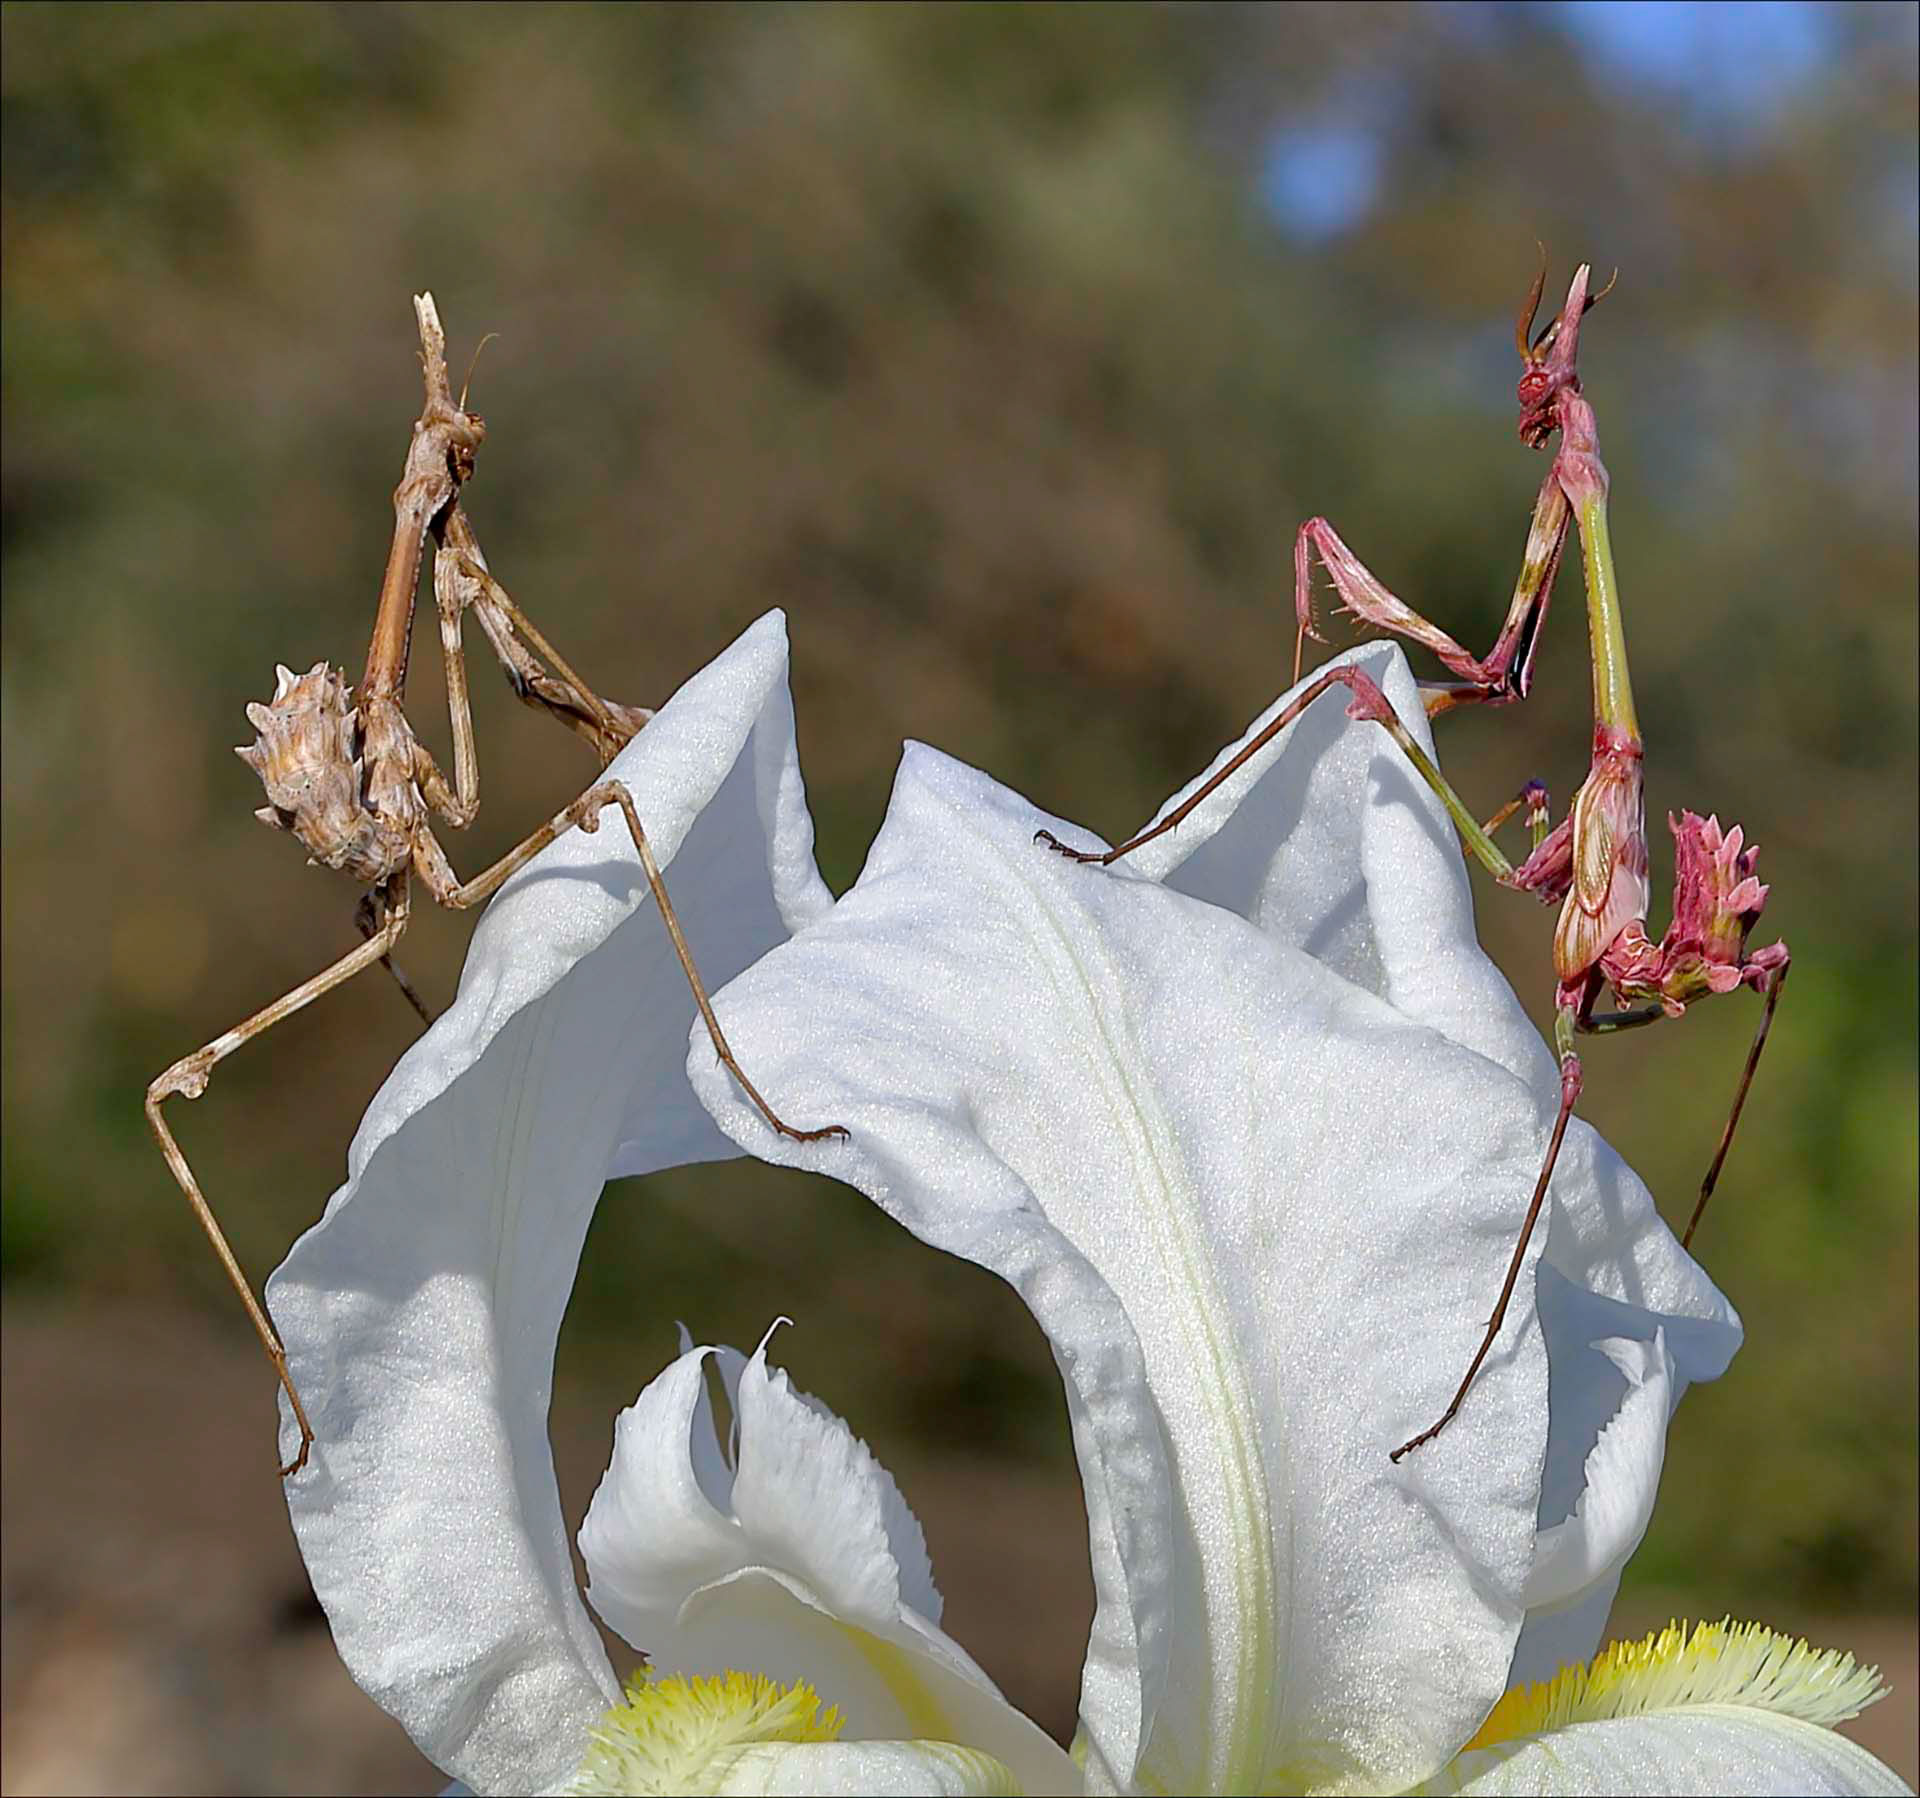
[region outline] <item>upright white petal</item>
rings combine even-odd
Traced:
[[[1171,832],[1127,859],[1137,873],[1231,910],[1382,997],[1413,1019],[1490,1058],[1531,1085],[1543,1110],[1558,1103],[1558,1083],[1553,1058],[1499,971],[1478,947],[1465,862],[1445,809],[1379,725],[1347,718],[1348,689],[1336,684]],[[1371,673],[1416,741],[1433,754],[1431,730],[1405,657],[1397,645],[1374,643],[1346,651],[1326,666],[1354,665]],[[1321,669],[1280,696],[1154,816],[1164,818],[1326,671]]]
[[[950,1742],[994,1757],[1031,1792],[1077,1788],[1078,1773],[1066,1752],[1006,1701],[968,1655],[905,1597],[932,1591],[920,1530],[890,1477],[843,1421],[767,1366],[764,1346],[741,1368],[737,1382],[737,1464],[724,1508],[694,1473],[694,1455],[713,1446],[711,1419],[699,1403],[705,1349],[692,1349],[650,1385],[616,1427],[614,1456],[580,1531],[591,1601],[606,1621],[646,1654],[655,1675],[717,1676],[737,1669],[785,1681],[801,1678],[843,1717],[847,1741]],[[964,1755],[949,1764],[936,1758],[925,1765],[955,1777],[979,1771]],[[806,1776],[828,1778],[826,1761]]]
[[[1506,981],[1478,945],[1465,860],[1445,809],[1382,729],[1346,716],[1347,689],[1335,686],[1173,831],[1127,859],[1137,872],[1236,911],[1268,933],[1317,955],[1400,1010],[1527,1080],[1545,1117],[1559,1100],[1553,1060]],[[1676,1406],[1689,1383],[1718,1378],[1741,1343],[1741,1325],[1732,1307],[1666,1227],[1642,1181],[1577,1116],[1569,1129],[1547,1218],[1539,1300],[1551,1367],[1552,1407],[1539,1519],[1544,1530],[1569,1517],[1585,1487],[1587,1457],[1628,1393],[1624,1375],[1592,1343],[1600,1339],[1650,1341],[1662,1329],[1675,1366],[1668,1402]],[[1617,1568],[1595,1580],[1581,1602],[1530,1619],[1516,1650],[1510,1682],[1544,1679],[1597,1649],[1617,1582]],[[1333,659],[1369,670],[1417,741],[1432,754],[1433,735],[1404,656],[1397,646],[1370,643]],[[1286,692],[1155,815],[1163,818],[1257,735],[1317,674]],[[1548,913],[1542,912],[1540,981],[1551,983]],[[1595,1045],[1588,1078],[1606,1079],[1606,1046]],[[1517,894],[1495,902],[1531,904]]]
[[[1500,1343],[1452,1430],[1397,1469],[1387,1451],[1438,1415],[1473,1351],[1539,1165],[1547,1123],[1528,1083],[1233,915],[1129,874],[1073,866],[1032,842],[1037,827],[1066,828],[969,769],[911,747],[862,880],[829,916],[748,972],[719,1001],[729,1031],[790,1091],[853,1131],[829,1153],[769,1145],[770,1156],[848,1178],[928,1241],[994,1269],[1019,1289],[1048,1333],[1065,1375],[1089,1503],[1099,1608],[1083,1697],[1090,1780],[1197,1791],[1422,1778],[1468,1736],[1504,1685],[1533,1549],[1546,1418],[1546,1358],[1524,1281]],[[694,1068],[695,1084],[729,1133],[748,1127],[724,1086]]]
[[[350,1151],[348,1180],[268,1285],[269,1302],[317,1433],[311,1465],[286,1485],[293,1525],[346,1666],[438,1764],[483,1791],[538,1789],[570,1772],[589,1724],[618,1691],[576,1592],[545,1431],[554,1347],[588,1221],[611,1167],[628,1172],[735,1153],[695,1104],[684,1074],[692,1003],[617,812],[593,835],[568,833],[507,885],[477,925],[456,1003],[403,1058],[372,1104]],[[831,902],[814,866],[787,691],[784,622],[770,614],[672,698],[608,771],[629,784],[706,977],[718,985]]]
[[[1382,728],[1346,717],[1347,690],[1336,685],[1172,832],[1127,859],[1134,872],[1226,907],[1386,999],[1405,1015],[1494,1060],[1530,1085],[1549,1117],[1560,1095],[1553,1059],[1507,982],[1477,943],[1465,857],[1444,808]],[[1647,1340],[1665,1323],[1682,1385],[1722,1373],[1741,1337],[1732,1309],[1661,1221],[1644,1186],[1588,1127],[1574,1120],[1562,1158],[1579,1175],[1556,1186],[1546,1261],[1575,1285],[1637,1311],[1644,1328],[1591,1329],[1584,1341],[1613,1334]],[[1431,755],[1433,735],[1403,653],[1394,645],[1370,644],[1332,659],[1368,669],[1409,731]],[[1155,815],[1162,818],[1235,755],[1317,675],[1284,693]],[[1541,991],[1552,987],[1547,914],[1542,911]],[[1602,1080],[1604,1045],[1594,1045],[1588,1077]],[[1499,895],[1505,904],[1531,906],[1525,895]]]

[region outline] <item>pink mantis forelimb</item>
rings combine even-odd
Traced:
[[[1324,518],[1312,517],[1298,529],[1295,547],[1295,605],[1297,625],[1293,678],[1300,679],[1305,639],[1321,640],[1313,616],[1311,561],[1317,553],[1347,611],[1372,626],[1423,645],[1459,678],[1457,682],[1423,684],[1423,700],[1429,717],[1469,704],[1503,705],[1524,699],[1530,690],[1534,660],[1572,520],[1569,496],[1563,477],[1564,445],[1540,486],[1507,618],[1486,658],[1476,658],[1453,637],[1400,600],[1358,559]],[[1516,321],[1514,341],[1526,366],[1517,389],[1519,435],[1531,448],[1544,448],[1560,425],[1558,401],[1568,387],[1579,391],[1572,364],[1577,332],[1563,329],[1560,315],[1532,342],[1529,337],[1547,272],[1543,261]],[[1549,380],[1541,371],[1541,363],[1564,334],[1565,358]],[[1582,297],[1582,312],[1599,302],[1603,292]]]
[[[1423,697],[1429,716],[1468,704],[1504,705],[1524,698],[1530,690],[1534,658],[1571,521],[1564,495],[1551,471],[1539,491],[1518,578],[1505,622],[1486,658],[1476,658],[1451,635],[1402,602],[1356,557],[1325,518],[1314,516],[1298,528],[1295,552],[1295,680],[1300,676],[1306,638],[1322,640],[1313,618],[1311,562],[1316,553],[1331,579],[1345,610],[1375,627],[1422,644],[1459,678],[1459,682],[1423,686]]]

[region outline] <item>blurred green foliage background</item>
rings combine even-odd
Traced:
[[[62,1320],[99,1342],[129,1315],[179,1317],[244,1356],[246,1330],[143,1131],[139,1097],[152,1073],[354,942],[351,892],[254,824],[255,780],[229,753],[278,661],[359,664],[418,386],[409,293],[431,286],[473,383],[491,433],[467,502],[495,570],[577,667],[615,698],[655,704],[771,604],[790,612],[801,745],[829,883],[849,884],[881,815],[901,737],[924,737],[1117,839],[1287,682],[1293,526],[1322,511],[1390,584],[1476,649],[1498,628],[1542,465],[1513,434],[1511,315],[1543,241],[1622,277],[1584,335],[1582,365],[1601,423],[1648,759],[1660,928],[1668,807],[1711,809],[1755,835],[1797,971],[1700,1250],[1750,1329],[1730,1376],[1688,1398],[1630,1588],[1700,1613],[1913,1608],[1916,1601],[1916,1109],[1915,12],[1911,7],[454,7],[6,7],[4,14],[4,1267],[13,1381],[58,1387]],[[789,1363],[897,1464],[962,1457],[1072,1533],[1077,1495],[1051,1361],[1011,1296],[910,1242],[851,1193],[739,1163],[609,1193],[562,1346],[563,1387],[593,1395],[589,1482],[613,1414],[671,1352],[671,1320],[741,1343],[790,1310]],[[391,989],[363,980],[232,1061],[177,1125],[247,1264],[263,1277],[338,1180],[352,1124],[416,1025]],[[1591,1054],[1586,1111],[1682,1219],[1722,1121],[1756,1012],[1733,1000]],[[1442,724],[1448,772],[1486,810],[1535,773],[1565,802],[1585,770],[1589,698],[1577,571],[1567,570],[1529,705]],[[477,868],[586,782],[591,759],[478,671],[484,812],[455,857]],[[118,1465],[166,1452],[205,1401],[184,1375],[152,1402],[52,1409]],[[272,1511],[270,1379],[263,1367],[191,1476]],[[1484,936],[1539,1018],[1551,999],[1547,916],[1487,887]],[[415,981],[450,995],[469,926],[429,914],[405,946]],[[420,645],[411,714],[445,760],[438,657]],[[60,1501],[66,1440],[33,1443],[32,1479]],[[10,1437],[9,1524],[29,1471]]]

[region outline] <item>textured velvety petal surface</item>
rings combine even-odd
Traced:
[[[1503,1689],[1533,1553],[1546,1425],[1546,1355],[1524,1280],[1502,1339],[1452,1430],[1397,1468],[1387,1451],[1438,1416],[1472,1353],[1539,1164],[1548,1125],[1534,1087],[1491,1056],[1420,1023],[1277,935],[1132,873],[1074,866],[1032,841],[1038,827],[1085,839],[968,768],[911,747],[862,880],[830,916],[748,972],[719,1001],[728,1030],[804,1108],[847,1122],[852,1142],[771,1152],[855,1183],[926,1240],[994,1269],[1019,1289],[1050,1336],[1066,1380],[1088,1498],[1099,1607],[1083,1696],[1090,1779],[1182,1790],[1286,1789],[1339,1780],[1409,1784],[1445,1762]],[[695,1067],[695,1083],[729,1133],[748,1128],[730,1093]]]
[[[504,888],[477,925],[456,1003],[402,1059],[372,1104],[350,1151],[348,1180],[268,1285],[269,1302],[317,1432],[311,1465],[285,1487],[293,1525],[346,1666],[439,1765],[482,1791],[533,1790],[570,1772],[588,1724],[618,1692],[576,1590],[545,1431],[553,1351],[588,1221],[610,1169],[633,1172],[736,1152],[713,1128],[687,1088],[687,1034],[694,1007],[617,812],[594,834],[565,835]],[[629,784],[706,978],[719,985],[831,901],[815,870],[787,691],[784,621],[765,618],[674,696],[608,770]]]
[[[1533,1085],[1543,1109],[1558,1103],[1554,1061],[1504,978],[1478,945],[1464,857],[1444,808],[1380,726],[1347,718],[1348,688],[1335,685],[1177,827],[1127,859],[1134,872],[1236,912],[1459,1044],[1478,1051]],[[1326,665],[1355,665],[1373,676],[1416,741],[1433,754],[1430,726],[1404,654],[1395,645],[1373,643],[1345,652]],[[1163,818],[1232,758],[1324,670],[1285,692],[1155,815]]]
[[[1346,718],[1347,690],[1335,686],[1174,830],[1128,859],[1128,867],[1243,915],[1272,935],[1320,957],[1412,1018],[1495,1061],[1530,1084],[1545,1117],[1559,1098],[1553,1059],[1508,984],[1477,943],[1465,857],[1440,801],[1376,724]],[[1570,1126],[1549,1212],[1540,1301],[1552,1368],[1551,1435],[1540,1499],[1543,1530],[1566,1520],[1584,1488],[1586,1458],[1629,1390],[1619,1366],[1591,1344],[1602,1339],[1649,1341],[1663,1328],[1674,1360],[1673,1405],[1690,1383],[1719,1377],[1739,1345],[1742,1327],[1730,1304],[1664,1224],[1645,1185],[1577,1116]],[[1585,1601],[1528,1621],[1509,1677],[1514,1683],[1548,1678],[1564,1664],[1586,1660],[1600,1644],[1618,1569],[1596,1581]],[[1371,672],[1415,740],[1432,753],[1433,735],[1404,656],[1396,646],[1372,643],[1332,659]],[[1165,816],[1232,758],[1315,677],[1282,695],[1155,816]],[[1541,982],[1551,986],[1551,913],[1539,907]],[[1605,1045],[1595,1045],[1588,1077],[1603,1080]],[[1493,903],[1531,905],[1522,895],[1497,894]]]
[[[1890,1769],[1852,1741],[1825,1727],[1741,1706],[1706,1705],[1652,1714],[1577,1724],[1500,1748],[1466,1753],[1425,1792],[1583,1798],[1713,1798],[1732,1793],[1747,1798],[1814,1798],[1850,1794],[1905,1794],[1910,1790]]]

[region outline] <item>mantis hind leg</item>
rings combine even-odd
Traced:
[[[1772,1024],[1780,993],[1791,964],[1783,960],[1769,981],[1764,1006],[1728,1118],[1693,1212],[1681,1238],[1683,1249],[1689,1248],[1705,1209],[1712,1195],[1726,1158]]]
[[[1438,1420],[1391,1452],[1390,1459],[1395,1462],[1440,1434],[1454,1420],[1498,1336],[1525,1261],[1526,1251],[1546,1196],[1568,1124],[1582,1088],[1582,1065],[1570,1046],[1575,1014],[1562,1010],[1555,1032],[1561,1047],[1561,1099],[1544,1159],[1495,1307],[1488,1320],[1482,1340],[1454,1394]]]
[[[405,874],[390,882],[382,901],[385,917],[369,940],[273,1002],[174,1064],[149,1084],[144,1111],[162,1154],[223,1267],[286,1394],[300,1434],[300,1444],[292,1460],[279,1469],[284,1479],[304,1467],[315,1436],[302,1400],[292,1380],[283,1347],[161,1112],[165,1100],[176,1095],[196,1099],[204,1093],[213,1068],[239,1047],[375,963],[384,960],[404,932],[409,915]]]

